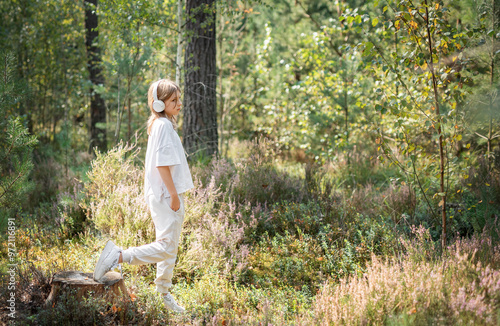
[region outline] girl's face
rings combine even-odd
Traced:
[[[179,92],[176,92],[168,99],[164,101],[165,105],[165,108],[164,112],[170,117],[175,116],[180,112],[182,105]]]

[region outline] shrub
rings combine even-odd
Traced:
[[[177,265],[175,272],[179,275],[190,278],[213,271],[217,271],[226,277],[238,281],[247,265],[248,245],[244,244],[246,230],[248,226],[243,219],[241,213],[236,211],[236,205],[231,202],[221,201],[224,197],[220,189],[215,187],[213,181],[205,187],[197,187],[186,195],[186,221],[184,225]]]
[[[399,186],[394,183],[392,183],[386,190],[382,192],[381,197],[383,203],[382,214],[391,218],[394,224],[398,224],[406,217],[410,217],[414,216],[417,202],[416,197],[415,191],[409,185],[403,184],[399,185]]]
[[[411,226],[411,236],[406,238],[400,236],[400,241],[405,257],[415,262],[422,262],[435,260],[439,257],[436,244],[431,237],[430,230],[421,225],[419,226]]]
[[[499,172],[494,169],[490,169],[487,162],[484,158],[480,158],[476,164],[469,168],[467,178],[462,179],[462,187],[456,191],[458,193],[456,197],[458,202],[450,207],[453,218],[451,222],[453,233],[457,232],[463,236],[471,236],[474,234],[481,234],[485,228],[496,238],[500,238],[500,234],[497,228],[497,218],[500,214],[500,176]]]
[[[248,203],[254,206],[260,204],[269,204],[284,201],[300,201],[304,198],[305,192],[304,186],[302,180],[292,178],[284,172],[278,171],[274,164],[278,158],[278,154],[274,148],[274,144],[265,138],[261,138],[252,142],[249,146],[249,154],[248,158],[237,159],[232,163],[224,159],[215,159],[206,167],[194,167],[193,174],[199,176],[201,183],[205,186],[211,182],[214,182],[215,186],[220,188],[229,201],[233,201],[238,205],[244,205]]]
[[[332,256],[330,251],[325,252],[321,245],[321,240],[318,240],[308,234],[304,234],[292,235],[285,231],[284,235],[278,234],[271,238],[267,235],[264,236],[250,255],[251,271],[248,276],[248,281],[256,284],[262,287],[279,286],[286,285],[291,286],[298,290],[305,286],[309,288],[317,286],[324,280],[325,276],[334,270],[337,265]]]
[[[86,224],[86,216],[85,212],[80,205],[81,202],[84,198],[85,194],[83,190],[83,184],[74,181],[73,188],[69,191],[62,191],[57,196],[57,200],[59,216],[56,223],[61,229],[66,238],[70,238],[79,233],[84,232]]]
[[[189,284],[181,283],[175,285],[174,290],[180,300],[191,313],[190,318],[187,322],[176,316],[175,324],[191,324],[198,325],[202,324],[211,325],[292,325],[297,315],[302,314],[311,306],[311,293],[306,290],[296,290],[292,287],[258,288],[254,286],[244,286],[230,282],[224,277],[216,273],[208,273],[199,279]]]
[[[392,253],[397,244],[394,229],[389,227],[382,219],[367,217],[360,214],[355,214],[342,221],[335,219],[326,220],[325,214],[317,203],[311,201],[307,204],[283,202],[272,206],[271,210],[262,215],[253,231],[254,250],[250,252],[250,267],[248,277],[251,281],[262,285],[271,284],[284,284],[301,287],[303,285],[313,288],[317,286],[328,277],[338,278],[353,273],[361,273],[370,257],[371,253],[382,254]]]
[[[321,325],[340,324],[350,325],[369,324],[375,325],[390,324],[432,324],[445,325],[468,324],[495,324],[499,321],[497,312],[500,307],[500,270],[489,264],[489,256],[474,260],[474,253],[484,247],[483,243],[487,236],[481,241],[458,241],[448,248],[445,255],[432,261],[412,258],[414,254],[401,258],[381,259],[374,256],[365,273],[361,276],[352,276],[341,279],[339,283],[328,282],[316,298],[314,305],[315,315],[313,321]],[[497,265],[500,249],[498,246],[489,251],[494,255]],[[426,242],[428,232],[419,230],[422,236],[420,240]]]
[[[499,171],[490,168],[485,158],[479,158],[477,163],[473,166],[471,166],[468,172],[468,178],[463,179],[463,186],[470,189],[471,192],[480,200],[491,205],[500,205],[500,175]]]
[[[137,156],[139,151],[132,145],[126,145],[122,143],[106,153],[97,153],[96,158],[92,163],[92,167],[88,174],[89,181],[85,185],[86,197],[82,205],[87,211],[90,219],[95,225],[97,229],[103,233],[118,239],[121,245],[126,246],[141,245],[154,240],[155,236],[154,226],[150,218],[150,214],[144,199],[143,186],[143,170],[134,164],[134,160]]]

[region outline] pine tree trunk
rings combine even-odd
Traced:
[[[183,137],[184,147],[189,155],[201,155],[210,156],[218,154],[218,142],[216,96],[216,34],[215,25],[216,13],[215,0],[186,0],[186,15],[185,35],[186,39],[185,58],[185,77]]]
[[[95,146],[102,151],[107,151],[106,129],[102,126],[106,124],[106,109],[104,101],[100,94],[95,92],[95,85],[99,85],[105,83],[102,74],[100,49],[96,44],[98,36],[98,18],[96,13],[97,7],[97,0],[85,0],[85,17],[86,41],[88,68],[90,76],[91,85],[90,126],[90,144],[89,151],[92,151]]]

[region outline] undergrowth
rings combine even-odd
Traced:
[[[143,200],[143,171],[140,162],[141,153],[132,146],[121,144],[108,152],[98,154],[85,177],[68,182],[51,203],[44,204],[30,212],[20,213],[16,236],[18,272],[19,323],[36,325],[69,324],[73,320],[82,320],[81,324],[194,325],[243,325],[430,324],[497,324],[500,298],[500,259],[497,199],[494,192],[498,184],[498,173],[490,171],[480,164],[471,169],[469,180],[455,197],[448,248],[440,248],[437,241],[438,227],[418,192],[400,179],[395,171],[383,170],[379,163],[354,155],[349,162],[331,162],[323,166],[284,162],[271,143],[261,140],[246,145],[249,151],[239,156],[191,164],[195,188],[185,195],[186,213],[172,292],[187,309],[185,315],[173,315],[164,310],[160,297],[154,290],[155,266],[123,266],[123,274],[130,297],[114,303],[90,296],[82,303],[68,293],[50,307],[44,304],[50,290],[50,278],[59,270],[91,271],[105,242],[110,238],[123,248],[154,241],[154,228]],[[0,255],[5,262],[8,256],[4,238]],[[6,305],[3,301],[1,321],[7,322]],[[2,272],[4,286],[8,277],[5,267]],[[491,186],[487,189],[480,189],[485,182]],[[2,297],[8,292],[3,286]]]

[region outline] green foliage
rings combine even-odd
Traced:
[[[251,239],[255,239],[255,251],[250,254],[249,261],[251,267],[246,277],[257,284],[264,286],[268,284],[291,284],[299,288],[303,286],[314,288],[325,277],[339,278],[349,274],[361,273],[370,257],[370,253],[385,254],[390,254],[396,245],[396,235],[391,222],[363,215],[356,213],[349,202],[330,203],[320,201],[319,203],[311,202],[304,204],[282,202],[273,206],[270,212],[260,219],[251,234]]]
[[[20,118],[10,118],[8,121],[7,130],[2,130],[6,136],[3,140],[8,146],[1,152],[2,180],[0,186],[1,190],[0,195],[0,207],[5,208],[11,208],[22,201],[22,197],[26,196],[30,186],[27,178],[33,166],[31,159],[32,148],[36,145],[37,141],[35,136],[31,136],[26,128],[22,124]]]
[[[442,225],[443,245],[446,241],[447,203],[450,188],[455,188],[464,165],[450,154],[456,146],[461,146],[462,135],[467,127],[464,113],[460,109],[470,91],[461,87],[465,83],[469,83],[473,80],[466,75],[471,62],[464,49],[468,44],[470,37],[461,27],[455,27],[449,23],[448,8],[440,3],[402,1],[389,3],[381,10],[385,13],[383,21],[373,17],[371,27],[375,27],[381,22],[386,28],[374,31],[380,36],[376,42],[372,37],[360,45],[367,63],[366,68],[375,76],[377,87],[372,98],[376,99],[375,108],[381,115],[391,117],[378,128],[379,136],[376,142],[382,144],[378,149],[406,174],[408,182],[420,190],[420,194],[436,217],[442,212]]]
[[[1,68],[0,73],[0,114],[1,118],[0,123],[0,173],[2,177],[0,181],[0,215],[2,226],[6,223],[6,219],[12,215],[26,199],[33,185],[28,178],[33,166],[31,155],[34,147],[37,143],[36,137],[30,134],[28,130],[22,123],[22,119],[14,114],[12,107],[27,93],[22,91],[22,86],[15,74],[14,65],[15,59],[11,53],[6,52],[0,55]]]
[[[146,91],[151,80],[175,74],[178,38],[177,1],[142,2],[123,0],[99,3],[97,10],[105,83],[95,88],[105,100],[109,114],[105,129],[119,145],[107,153],[98,153],[90,167],[87,124],[89,101],[83,2],[45,0],[28,2],[16,0],[0,2],[0,46],[15,53],[1,62],[5,72],[0,83],[1,130],[0,141],[0,201],[2,214],[11,214],[22,204],[16,239],[19,266],[36,265],[20,274],[20,324],[68,323],[85,315],[90,324],[205,324],[230,325],[275,324],[496,324],[498,317],[499,174],[498,47],[498,1],[374,1],[284,0],[265,6],[259,1],[218,1],[217,6],[218,110],[221,158],[205,157],[190,164],[196,187],[186,195],[186,215],[172,291],[190,313],[181,316],[167,313],[153,287],[154,266],[123,266],[126,284],[135,301],[112,304],[91,299],[79,303],[69,294],[53,307],[42,307],[51,273],[59,269],[92,270],[107,237],[126,247],[154,241],[153,225],[143,198],[143,172],[139,147],[145,147]],[[446,208],[449,246],[440,249],[437,243],[442,229],[438,210]],[[35,140],[28,130],[44,143],[35,152],[34,169],[29,163]],[[137,135],[136,148],[119,142]],[[1,260],[8,256],[5,242],[0,247]],[[23,169],[23,175],[9,188],[9,182]],[[440,174],[446,176],[441,190]]]
[[[15,106],[19,114],[24,117],[32,132],[43,142],[53,141],[63,120],[74,122],[81,129],[86,108],[85,79],[86,56],[84,42],[84,19],[83,2],[45,0],[37,2],[10,1],[0,3],[0,13],[2,11],[0,47],[13,53],[16,58],[15,69],[34,95],[29,101],[25,98],[23,102],[18,102]],[[80,133],[76,132],[72,141],[79,142],[87,129],[83,129]]]
[[[76,294],[76,290],[63,290],[59,295],[58,301],[53,307],[49,307],[40,311],[37,315],[31,316],[30,321],[35,321],[40,325],[66,324],[69,321],[73,321],[78,320],[80,325],[93,325],[106,322],[106,319],[103,313],[106,309],[108,305],[104,299],[95,299],[91,297],[86,299],[79,299]]]
[[[48,291],[48,278],[38,280],[36,275],[48,275],[57,270],[92,270],[106,241],[110,237],[125,248],[153,241],[152,224],[143,201],[142,185],[143,169],[135,165],[139,154],[137,148],[121,144],[107,153],[97,153],[84,188],[58,194],[55,216],[71,219],[77,211],[75,201],[81,201],[96,229],[88,226],[77,236],[67,237],[65,227],[54,227],[54,219],[44,223],[25,215],[16,235],[20,266],[34,263],[33,277],[22,276],[31,286],[22,284],[23,293],[20,300],[34,300],[34,310],[22,310],[22,321],[46,323],[51,316],[60,323],[85,314],[104,324],[152,324],[166,321],[173,324],[194,324],[209,321],[220,324],[248,324],[263,322],[285,325],[294,323],[307,324],[335,316],[334,307],[353,308],[352,316],[359,314],[374,322],[409,315],[415,303],[409,296],[422,291],[422,284],[432,284],[423,290],[439,308],[428,308],[420,295],[416,308],[420,319],[431,318],[445,305],[439,295],[450,294],[456,304],[468,302],[496,283],[499,263],[498,238],[487,229],[482,233],[475,232],[470,239],[459,238],[443,252],[436,250],[435,237],[429,228],[411,226],[430,222],[421,205],[416,205],[409,187],[395,178],[389,185],[376,178],[350,183],[341,179],[352,178],[339,166],[308,166],[306,180],[299,178],[305,171],[281,166],[268,142],[263,140],[248,147],[243,157],[235,162],[220,159],[192,169],[196,188],[185,195],[186,214],[174,277],[173,295],[189,310],[190,314],[172,315],[163,309],[161,298],[154,290],[154,265],[123,265],[124,278],[133,302],[125,301],[112,304],[90,296],[86,301],[76,301],[70,293],[52,307],[43,307],[42,302]],[[282,182],[272,202],[261,194],[241,194],[239,180],[244,180],[248,188],[264,194],[261,175],[271,168],[274,182]],[[470,287],[463,295],[458,291],[461,285],[451,282],[439,283],[443,278],[460,280],[461,284],[479,284],[479,279],[489,286]],[[366,176],[371,168],[377,174],[378,166],[360,164],[359,173]],[[485,169],[470,173],[470,181],[489,175]],[[383,291],[374,294],[364,278],[369,277],[369,285],[377,284]],[[250,179],[243,176],[249,172],[240,166],[251,165],[255,172]],[[464,201],[473,199],[476,191],[470,188]],[[343,296],[337,305],[329,304],[336,301],[335,292]],[[6,246],[2,244],[1,258],[6,258]],[[395,265],[380,263],[392,257]],[[462,256],[477,264],[474,269]],[[40,215],[51,207],[40,207]],[[457,273],[442,266],[454,266]],[[454,235],[459,226],[451,224]],[[469,312],[458,313],[463,319]],[[357,301],[361,296],[369,301]]]
[[[461,199],[462,204],[454,207],[452,213],[453,219],[451,223],[454,229],[461,235],[468,235],[479,234],[485,231],[489,236],[497,238],[500,236],[497,226],[499,214],[500,216],[498,191],[500,191],[500,176],[497,170],[490,170],[489,163],[487,158],[481,157],[476,163],[472,165],[467,173],[467,178],[463,180],[461,189],[456,191],[457,197]]]
[[[235,324],[262,323],[286,324],[297,315],[305,313],[311,304],[310,293],[306,288],[298,290],[292,287],[261,288],[257,286],[243,286],[229,282],[216,273],[209,273],[191,284],[180,283],[174,287],[182,301],[193,313],[193,317],[206,320],[210,319],[219,325],[231,322]]]

